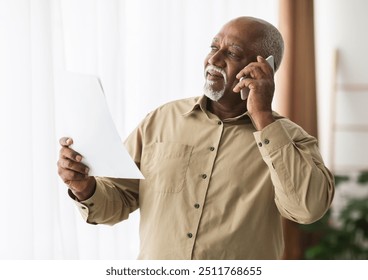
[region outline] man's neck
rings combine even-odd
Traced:
[[[233,118],[238,116],[246,112],[247,110],[245,104],[246,103],[229,104],[225,102],[216,102],[209,99],[208,98],[207,105],[207,109],[212,113],[219,117],[219,119],[224,120],[224,119]]]

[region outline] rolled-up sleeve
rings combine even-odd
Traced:
[[[317,140],[308,134],[301,128],[287,119],[280,119],[266,127],[261,131],[254,132],[254,136],[263,159],[269,168],[275,192],[275,202],[282,216],[296,222],[305,224],[314,222],[322,217],[328,209],[332,201],[334,193],[334,181],[331,172],[325,167],[317,145]]]

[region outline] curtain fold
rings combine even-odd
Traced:
[[[317,137],[317,115],[316,92],[315,63],[314,26],[314,15],[313,0],[279,0],[279,26],[285,42],[285,50],[283,62],[279,70],[276,88],[278,103],[278,112],[287,117],[304,128],[310,134]],[[303,259],[304,250],[313,240],[313,236],[305,233],[300,230],[298,225],[288,220],[284,220],[284,230],[285,248],[284,259]]]
[[[278,95],[281,101],[279,111],[301,126],[310,134],[317,137],[317,118],[316,95],[315,60],[314,25],[313,0],[300,0],[296,1],[290,0],[280,0],[279,18],[280,26],[285,42],[285,49],[284,60],[280,69],[279,80],[277,86]]]

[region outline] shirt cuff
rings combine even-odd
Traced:
[[[95,177],[96,181],[96,188],[94,194],[88,199],[81,201],[79,201],[75,195],[74,195],[70,189],[68,189],[68,194],[74,201],[78,209],[82,216],[85,221],[91,224],[96,224],[96,223],[88,221],[88,218],[93,210],[94,207],[103,196],[103,193],[101,185],[101,180],[97,177]]]
[[[292,142],[292,141],[289,135],[282,124],[282,120],[277,120],[270,124],[260,131],[257,131],[253,133],[259,149],[263,157],[264,156],[269,156],[273,152],[288,144]]]

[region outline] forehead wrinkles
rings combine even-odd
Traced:
[[[217,42],[221,42],[223,41],[229,45],[233,44],[239,46],[245,50],[252,45],[256,42],[264,37],[266,27],[264,23],[255,20],[245,19],[240,19],[231,21],[223,26],[221,30],[217,33],[215,37]]]
[[[224,43],[226,47],[227,46],[235,48],[239,50],[240,51],[244,51],[244,49],[238,39],[234,37],[235,38],[226,38],[221,40],[219,37],[214,37],[212,41],[214,43],[215,43],[219,44]]]

